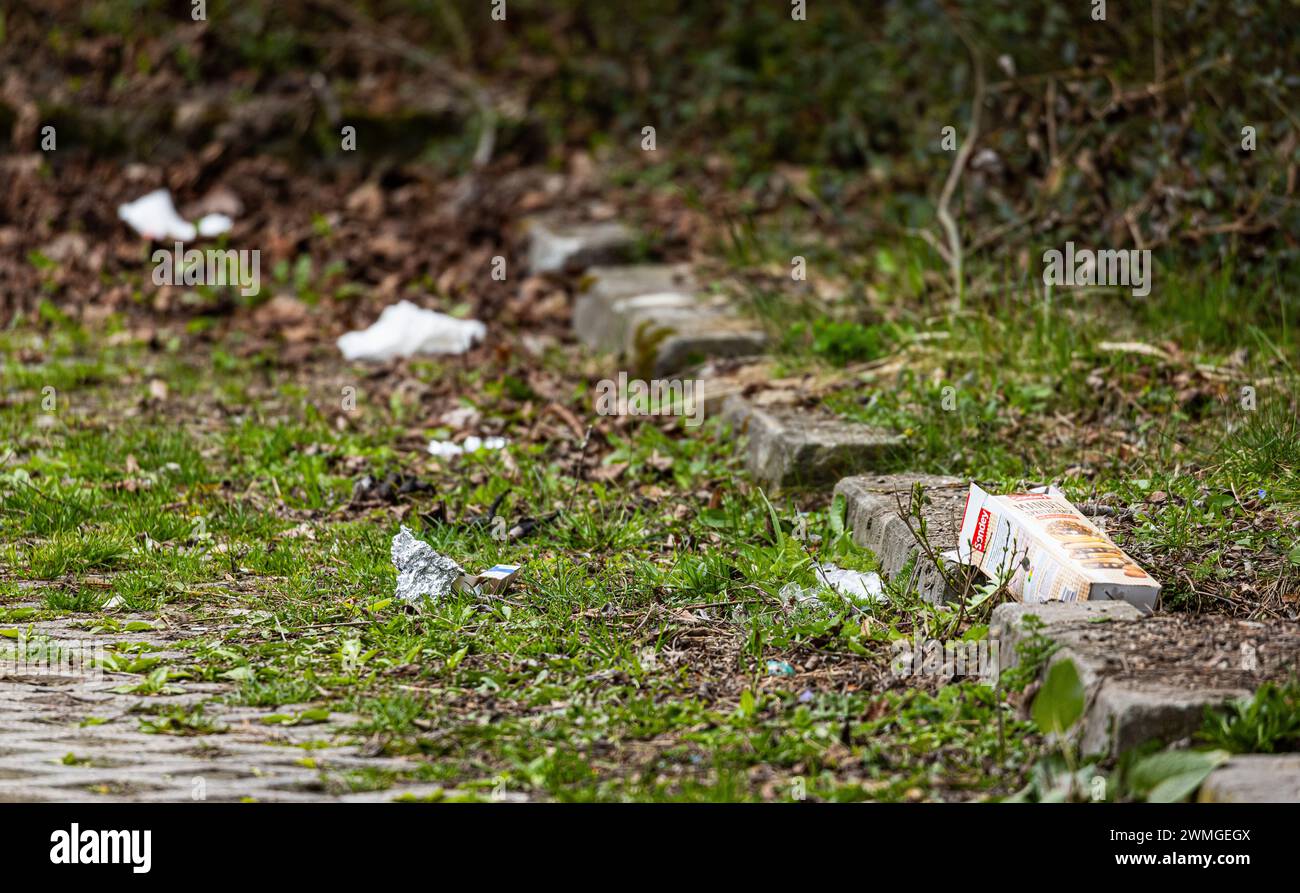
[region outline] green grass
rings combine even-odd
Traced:
[[[121,566],[129,551],[128,540],[118,532],[102,533],[93,532],[59,533],[31,547],[20,561],[28,567],[33,578],[41,580],[52,580],[68,574],[78,574],[90,571],[106,570]]]
[[[101,593],[85,590],[70,592],[54,590],[48,590],[45,596],[46,607],[54,611],[81,613],[91,613],[101,610],[107,598]]]
[[[1283,685],[1268,683],[1262,685],[1252,697],[1234,703],[1224,710],[1211,711],[1199,737],[1208,744],[1235,753],[1267,753],[1294,752],[1300,749],[1300,682],[1292,681]]]
[[[1058,289],[1049,302],[1032,274],[978,257],[968,260],[969,293],[959,313],[940,287],[948,271],[924,243],[872,238],[869,220],[828,231],[809,213],[788,206],[725,231],[713,248],[731,265],[729,291],[765,325],[774,347],[777,375],[812,374],[831,381],[822,403],[841,417],[901,435],[906,445],[875,470],[953,474],[1005,491],[1045,482],[1058,483],[1073,499],[1106,502],[1120,513],[1112,533],[1163,582],[1165,608],[1195,610],[1217,605],[1248,613],[1256,605],[1238,596],[1240,586],[1276,593],[1295,592],[1300,576],[1300,345],[1295,338],[1294,302],[1276,269],[1160,261],[1150,297],[1139,300],[1121,292]],[[808,256],[807,281],[790,279],[791,256]],[[813,250],[830,243],[844,247],[839,253]]]
[[[778,595],[786,584],[811,585],[814,559],[866,570],[875,562],[844,536],[842,509],[814,495],[770,501],[743,474],[731,432],[711,423],[695,436],[599,424],[594,448],[605,467],[627,465],[612,483],[574,475],[574,447],[547,429],[539,409],[560,395],[579,418],[591,417],[582,357],[560,348],[536,363],[412,361],[393,376],[348,369],[338,361],[287,369],[274,343],[231,330],[210,287],[188,294],[189,321],[143,345],[128,342],[122,317],[88,331],[56,303],[67,286],[55,260],[30,252],[45,301],[0,336],[0,621],[17,626],[57,618],[85,630],[145,633],[125,612],[203,630],[165,663],[146,642],[116,646],[107,660],[133,693],[152,699],[197,680],[227,684],[227,701],[267,711],[272,725],[306,723],[333,712],[355,715],[354,736],[416,761],[410,776],[445,783],[445,799],[492,799],[511,792],[565,800],[900,799],[994,796],[1022,788],[1042,742],[1002,690],[976,684],[908,685],[878,675],[896,639],[916,633],[980,636],[992,604],[932,607],[899,590],[869,616],[842,601],[788,611]],[[1262,138],[1258,156],[1223,150],[1224,119],[1257,122],[1262,136],[1286,129],[1275,76],[1279,57],[1269,35],[1285,4],[1271,2],[1238,21],[1229,47],[1208,13],[1165,20],[1171,70],[1199,71],[1195,82],[1170,86],[1203,110],[1167,140],[1150,140],[1151,108],[1096,116],[1108,95],[1140,95],[1151,25],[1081,30],[1087,10],[1047,4],[990,13],[958,3],[943,16],[901,3],[869,16],[855,3],[828,3],[795,28],[780,3],[686,13],[580,3],[525,4],[533,27],[501,30],[481,15],[448,27],[390,9],[413,43],[466,55],[488,84],[516,84],[554,67],[520,123],[502,119],[500,157],[561,165],[578,145],[616,163],[609,202],[643,230],[689,208],[680,232],[715,232],[716,283],[769,329],[778,373],[832,377],[823,402],[833,412],[904,436],[890,470],[955,474],[1002,489],[1049,481],[1114,510],[1116,538],[1161,579],[1166,610],[1275,610],[1300,582],[1300,434],[1290,209],[1278,207],[1286,142]],[[55,67],[80,37],[111,35],[130,66],[103,80],[119,93],[137,77],[219,83],[235,70],[268,73],[320,66],[338,17],[233,8],[203,58],[141,50],[175,23],[161,3],[97,4],[41,41]],[[1017,77],[994,71],[981,140],[1006,175],[966,175],[957,204],[969,253],[958,311],[946,266],[918,236],[951,160],[933,146],[939,125],[964,120],[970,98],[958,19],[984,49],[1018,42]],[[1155,289],[1145,301],[1107,290],[1042,292],[1034,257],[1045,246],[1108,229],[1126,207],[1125,222],[1169,246],[1155,257]],[[401,523],[472,570],[501,561],[524,563],[526,573],[502,600],[449,599],[414,617],[393,604],[389,541]],[[516,436],[510,450],[440,466],[412,445],[441,431],[433,411],[446,389]],[[264,295],[292,292],[314,307],[358,294],[344,262],[323,263],[333,224],[318,213],[311,227],[320,244],[275,261]],[[1206,731],[1223,746],[1264,749],[1290,739],[1274,718],[1292,695],[1268,692]],[[432,489],[394,505],[351,506],[354,482],[391,473],[419,475]],[[498,500],[509,518],[560,516],[528,539],[503,543],[471,520]],[[1045,147],[1020,138],[1044,77],[1060,78],[1062,100]],[[448,172],[466,168],[473,140],[419,135],[409,154]],[[218,732],[200,708],[151,712],[139,721],[162,735]],[[387,791],[398,774],[322,770],[325,789]],[[614,153],[648,118],[660,128],[663,153]],[[71,78],[86,108],[104,104],[94,78]],[[339,385],[356,385],[360,411],[339,416]],[[1160,172],[1191,153],[1177,186],[1158,190]],[[1084,74],[1061,71],[1060,43],[1088,61]],[[794,680],[767,674],[770,659],[802,668]],[[792,535],[801,510],[818,542]],[[648,91],[640,74],[647,50],[657,76]],[[169,386],[164,406],[149,398],[154,378]],[[947,78],[932,77],[939,58],[959,60]],[[1234,66],[1199,66],[1231,49]],[[1104,342],[1138,342],[1145,350],[1105,350]],[[441,291],[431,274],[405,284]]]
[[[1037,730],[1014,707],[1013,685],[888,681],[892,643],[903,636],[981,637],[993,602],[933,607],[898,589],[869,615],[841,599],[790,609],[778,595],[787,584],[812,585],[814,560],[867,571],[876,563],[845,534],[842,503],[767,497],[747,480],[730,431],[713,421],[688,437],[650,425],[601,431],[594,449],[603,465],[628,466],[613,483],[573,477],[573,444],[513,437],[507,454],[482,454],[448,466],[398,444],[413,431],[440,437],[426,406],[379,381],[362,380],[362,413],[336,425],[339,367],[280,369],[219,342],[208,355],[123,344],[106,349],[67,322],[40,330],[46,365],[123,370],[128,381],[176,381],[169,404],[139,413],[140,388],[113,378],[44,370],[65,389],[66,407],[42,414],[38,375],[21,373],[28,387],[0,408],[0,427],[13,435],[0,472],[0,591],[8,624],[71,614],[84,629],[142,633],[153,625],[121,615],[180,611],[211,630],[181,645],[185,659],[164,661],[145,643],[114,647],[107,663],[145,703],[197,681],[226,683],[225,702],[263,710],[270,724],[303,724],[336,714],[356,717],[350,735],[412,761],[412,774],[321,772],[325,790],[382,792],[408,776],[438,782],[445,798],[489,800],[511,795],[569,800],[970,799],[1033,789],[1044,760]],[[1285,379],[1288,341],[1274,331],[1267,352],[1243,367],[1209,339],[1165,357],[1101,350],[1104,340],[1158,341],[1148,322],[1079,297],[1046,309],[1013,292],[987,297],[983,312],[928,316],[911,302],[818,318],[788,301],[752,305],[787,328],[776,357],[783,370],[836,374],[825,404],[845,416],[904,434],[906,469],[967,475],[999,487],[1056,479],[1074,498],[1101,499],[1123,512],[1115,537],[1163,580],[1167,610],[1205,610],[1245,580],[1283,592],[1300,578],[1300,543],[1296,542],[1297,426]],[[501,601],[453,596],[414,616],[393,605],[389,544],[400,523],[468,568],[522,562],[526,572]],[[519,432],[533,425],[537,393],[512,369],[419,362],[408,374],[470,396],[481,414]],[[1259,707],[1245,708],[1212,731],[1219,747],[1268,748],[1285,738]],[[416,475],[432,486],[395,506],[351,507],[353,482],[392,473]],[[158,734],[208,734],[223,728],[198,708],[152,710],[138,721]],[[531,537],[503,543],[478,518],[498,499],[505,518],[560,516]],[[572,376],[573,361],[561,352],[541,359],[539,369],[565,380],[574,413],[589,414],[587,383]],[[903,296],[916,261],[885,252],[870,263],[877,282],[898,282]],[[1235,404],[1235,382],[1271,377],[1251,410]],[[34,336],[21,328],[0,336],[4,356]],[[809,670],[820,662],[849,672],[831,684]],[[799,676],[771,676],[768,661],[790,663]],[[812,538],[794,536],[801,511]],[[50,581],[44,589],[18,588],[18,581]]]
[[[125,690],[148,701],[197,681],[226,683],[225,702],[263,709],[271,721],[297,724],[330,714],[356,716],[351,734],[413,761],[413,773],[443,785],[452,797],[490,800],[505,793],[566,800],[901,799],[981,797],[1015,790],[1035,735],[1000,693],[974,682],[887,691],[865,674],[852,687],[769,676],[768,660],[886,669],[895,637],[952,628],[955,611],[921,605],[902,592],[864,624],[861,610],[841,600],[788,612],[777,595],[788,582],[812,585],[814,559],[867,570],[875,561],[843,534],[842,509],[768,500],[746,480],[729,431],[713,423],[692,437],[646,425],[602,435],[600,461],[628,465],[615,483],[573,478],[572,445],[513,440],[510,467],[487,453],[450,466],[392,446],[423,415],[399,398],[372,400],[349,428],[337,428],[316,368],[282,373],[267,397],[267,372],[258,362],[229,359],[197,375],[208,358],[181,351],[152,354],[130,344],[103,349],[98,361],[132,373],[195,383],[163,411],[123,414],[141,398],[134,387],[87,379],[69,393],[78,413],[55,412],[55,425],[32,425],[38,393],[0,407],[0,421],[16,434],[0,474],[3,591],[14,623],[67,614],[86,630],[147,631],[152,624],[122,615],[181,612],[213,630],[182,645],[186,658],[164,661],[145,643],[115,646],[106,660]],[[393,605],[389,542],[401,522],[469,569],[506,561],[525,564],[525,573],[503,600],[483,602],[457,595],[412,616]],[[522,413],[534,396],[502,370],[427,365],[415,373],[455,378],[456,393],[473,394],[481,412],[527,428]],[[349,509],[353,482],[362,474],[413,473],[432,483],[432,493],[416,494],[400,521],[387,508]],[[515,543],[496,540],[489,525],[465,525],[503,495],[500,510],[510,519],[562,512],[549,526]],[[151,710],[138,721],[151,732],[189,736],[222,730],[201,708]],[[385,791],[397,779],[385,773],[326,774],[326,788]],[[230,393],[250,395],[240,418],[211,411]],[[96,344],[64,330],[45,330],[50,343]],[[800,509],[820,544],[793,536]],[[575,381],[573,410],[586,415],[586,384]],[[437,502],[449,507],[448,524],[422,518]],[[21,330],[0,336],[0,351],[29,336]],[[17,580],[58,582],[42,590],[18,589]],[[570,361],[551,356],[542,367],[565,370]]]

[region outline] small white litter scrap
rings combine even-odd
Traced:
[[[530,270],[535,273],[555,272],[563,270],[568,259],[578,252],[584,245],[582,239],[551,234],[549,230],[534,237],[534,246],[530,250]]]
[[[498,564],[471,579],[473,584],[483,591],[494,595],[505,590],[521,569],[521,565],[504,565]]]
[[[499,450],[508,445],[508,441],[502,437],[495,437],[481,438],[471,435],[460,444],[448,441],[432,440],[428,447],[428,453],[440,458],[452,458],[485,450]]]
[[[813,565],[820,586],[805,588],[795,583],[788,584],[780,590],[779,594],[782,601],[788,604],[800,605],[820,602],[819,593],[829,589],[839,593],[861,607],[889,601],[883,594],[883,582],[876,572],[862,572],[842,569],[833,564]]]
[[[864,572],[842,569],[833,564],[824,564],[815,567],[819,578],[825,585],[859,604],[872,604],[888,600],[883,596],[883,585],[880,576],[874,572]]]
[[[118,216],[142,236],[153,241],[178,240],[183,242],[195,240],[196,236],[214,237],[230,230],[234,221],[226,214],[208,214],[198,220],[197,225],[186,220],[177,212],[169,191],[164,188],[148,193],[132,202],[119,205]]]
[[[197,231],[200,236],[211,238],[228,232],[233,226],[233,220],[227,214],[213,213],[201,217],[196,224]]]
[[[176,210],[168,190],[160,189],[149,193],[132,202],[120,205],[118,209],[118,216],[141,235],[152,240],[171,240],[189,241],[194,239],[197,233],[196,227],[181,217]]]
[[[486,336],[486,325],[476,320],[464,320],[420,307],[404,299],[384,309],[375,323],[365,330],[350,332],[337,339],[337,345],[346,360],[371,360],[380,361],[417,354],[463,354]]]

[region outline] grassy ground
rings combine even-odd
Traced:
[[[957,475],[1004,489],[1054,481],[1074,499],[1108,505],[1117,538],[1164,584],[1163,607],[1175,610],[1212,610],[1294,619],[1300,599],[1300,401],[1300,349],[1283,288],[1263,264],[1251,272],[1157,266],[1153,294],[1145,299],[1106,289],[1063,289],[1045,296],[1042,284],[979,263],[970,272],[973,287],[960,311],[935,290],[946,270],[919,240],[819,255],[827,234],[808,213],[788,212],[758,217],[742,233],[720,232],[715,247],[726,260],[721,282],[764,321],[778,349],[774,376],[815,375],[824,405],[843,416],[903,434],[909,446],[897,455],[897,470]],[[807,280],[791,280],[793,257],[805,258]]]
[[[156,350],[113,332],[89,333],[65,323],[46,330],[6,333],[4,437],[2,618],[10,626],[73,612],[95,629],[123,611],[211,618],[227,631],[188,644],[190,661],[164,665],[122,657],[119,667],[136,671],[141,696],[193,679],[234,681],[241,702],[274,710],[289,703],[365,716],[356,732],[384,752],[420,755],[430,777],[489,795],[498,788],[563,799],[954,798],[1011,791],[1037,741],[1005,692],[972,683],[912,688],[890,674],[891,638],[952,625],[954,617],[899,599],[869,616],[847,603],[793,609],[778,597],[787,582],[812,583],[810,560],[830,554],[843,566],[871,567],[822,509],[807,516],[808,541],[794,538],[796,505],[772,505],[745,481],[724,431],[688,438],[648,425],[598,428],[584,453],[577,432],[539,417],[537,394],[508,368],[415,362],[379,375],[326,363],[287,370],[227,342],[196,352],[164,337]],[[489,605],[457,597],[414,617],[393,603],[389,541],[401,522],[472,570],[500,561],[525,563],[521,583]],[[511,447],[446,463],[420,453],[425,439],[448,431],[426,421],[431,407],[471,403],[484,424],[514,435]],[[522,539],[501,541],[483,515],[502,496],[499,512],[511,522],[561,511],[555,520]],[[352,498],[357,480],[414,476],[432,487],[387,499]],[[201,711],[141,719],[164,734],[209,730]],[[586,415],[585,384],[553,374],[567,409]],[[540,363],[551,371],[574,365],[558,350]],[[347,386],[359,388],[355,411],[339,408]],[[422,394],[412,383],[432,382],[451,399]],[[40,409],[45,387],[55,388],[52,412]]]
[[[215,731],[202,709],[149,711],[147,697],[194,679],[233,682],[238,702],[267,710],[353,712],[374,751],[418,757],[412,776],[490,797],[505,790],[558,799],[953,799],[1006,795],[1024,786],[1045,749],[1013,683],[1001,687],[892,675],[895,640],[915,635],[980,639],[995,596],[969,612],[926,606],[902,591],[869,613],[846,602],[797,608],[780,597],[787,583],[811,584],[814,559],[867,570],[874,560],[844,536],[840,508],[818,493],[769,499],[747,480],[729,433],[714,421],[689,437],[678,426],[592,416],[592,383],[608,366],[564,344],[527,348],[511,333],[466,359],[347,368],[326,344],[291,358],[241,324],[201,317],[184,328],[132,329],[117,315],[85,328],[47,304],[41,318],[12,326],[0,343],[5,383],[0,621],[11,630],[51,616],[84,615],[87,630],[122,628],[121,614],[212,619],[213,635],[187,643],[188,661],[163,664],[142,648],[112,658],[145,703],[141,726],[165,735]],[[934,314],[904,283],[917,258],[876,271],[859,296],[776,300],[768,283],[743,280],[755,268],[732,259],[715,276],[781,333],[773,376],[814,373],[832,410],[906,434],[911,445],[899,469],[960,474],[1002,486],[1056,480],[1073,496],[1111,506],[1115,536],[1164,583],[1166,610],[1293,617],[1300,569],[1296,531],[1300,468],[1292,403],[1294,346],[1286,326],[1225,332],[1205,299],[1135,309],[1108,295],[1072,296],[1046,308],[1026,289],[977,299],[970,312]],[[389,542],[401,523],[472,571],[501,561],[526,565],[521,581],[498,600],[451,599],[415,616],[393,602]],[[509,436],[509,448],[446,461],[425,454],[427,440],[466,432]],[[357,790],[391,785],[390,772],[343,780]],[[1245,381],[1257,388],[1253,411],[1239,400]],[[1235,337],[1254,339],[1255,351],[1234,351]]]
[[[1300,609],[1300,456],[1293,287],[1294,139],[1275,41],[1242,39],[1242,27],[1270,35],[1286,11],[1275,2],[1222,28],[1210,15],[1168,16],[1160,39],[1140,17],[1113,28],[1087,24],[1087,10],[963,2],[944,15],[902,3],[864,18],[855,3],[834,3],[799,25],[770,4],[729,11],[625,11],[601,3],[511,4],[512,27],[499,27],[480,4],[307,4],[212,4],[210,28],[154,3],[57,4],[0,17],[0,50],[22,63],[0,109],[17,151],[35,153],[38,122],[58,124],[58,153],[11,159],[0,295],[17,310],[0,339],[0,634],[57,615],[131,633],[132,617],[203,619],[212,633],[187,644],[185,662],[161,661],[144,642],[112,658],[145,706],[138,722],[161,735],[220,731],[200,710],[149,710],[151,696],[191,680],[221,680],[265,713],[353,712],[374,751],[415,756],[419,775],[459,790],[572,799],[955,799],[1005,795],[1024,786],[1045,749],[1017,688],[893,676],[894,643],[913,634],[981,638],[996,595],[965,611],[925,606],[903,591],[869,613],[846,603],[793,607],[779,595],[788,583],[811,584],[814,559],[868,569],[826,493],[769,499],[746,479],[729,432],[593,416],[592,383],[617,369],[560,341],[569,299],[553,282],[489,280],[482,272],[497,253],[518,261],[517,217],[539,209],[631,220],[669,260],[689,260],[770,327],[777,380],[798,381],[796,398],[905,435],[897,470],[957,474],[1000,488],[1053,480],[1076,499],[1101,503],[1114,536],[1164,584],[1164,610],[1294,622]],[[302,298],[308,337],[260,321],[256,302],[208,289],[151,288],[143,247],[112,214],[116,204],[165,185],[186,202],[222,185],[246,204],[231,245],[263,250],[271,294]],[[465,359],[348,369],[326,336],[361,323],[400,295],[488,320],[494,340]],[[979,147],[993,153],[965,175],[958,218],[970,250],[961,309],[954,309],[947,268],[913,230],[933,224],[933,203],[952,160],[934,144],[949,122],[966,138],[972,101],[966,37],[982,48],[990,89]],[[389,542],[402,523],[473,572],[501,560],[526,566],[501,600],[452,599],[415,616],[393,603]],[[1158,249],[1152,295],[1041,290],[1038,253],[1071,237],[1127,247],[1117,216]],[[1268,725],[1296,702],[1288,688],[1218,728],[1213,743],[1258,750],[1295,732]],[[509,448],[446,462],[425,453],[430,437],[506,435]],[[493,166],[475,174],[470,158],[488,119],[498,125]],[[360,125],[356,159],[338,148],[341,122]],[[1240,148],[1237,122],[1259,125],[1259,151]],[[493,115],[475,105],[474,76],[493,89]],[[637,148],[647,122],[660,128],[654,156]],[[394,779],[378,771],[344,781],[381,789]],[[1146,59],[1163,38],[1167,69]]]

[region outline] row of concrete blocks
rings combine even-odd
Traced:
[[[706,411],[720,411],[746,441],[747,467],[758,482],[771,489],[830,487],[846,501],[846,522],[856,542],[876,555],[882,575],[933,603],[957,597],[967,580],[961,568],[946,563],[941,554],[956,547],[968,482],[953,478],[910,474],[866,475],[904,445],[900,437],[871,427],[805,411],[760,408],[739,396],[715,391],[712,400],[705,382]],[[533,228],[530,256],[534,272],[586,272],[575,305],[573,324],[579,339],[601,351],[623,356],[637,369],[659,377],[708,359],[760,353],[765,343],[762,334],[739,319],[725,302],[700,299],[693,274],[683,265],[611,265],[628,259],[634,239],[619,223],[560,229],[537,223]],[[1052,660],[1073,659],[1088,689],[1088,706],[1076,735],[1082,752],[1117,754],[1151,739],[1176,742],[1199,729],[1207,709],[1250,694],[1242,690],[1176,688],[1157,682],[1107,679],[1104,660],[1086,645],[1086,629],[1094,622],[1140,622],[1142,613],[1124,602],[1086,602],[1077,604],[1001,605],[995,609],[990,634],[999,641],[1000,671],[1015,665],[1025,617],[1031,614],[1043,621],[1041,632],[1059,645]],[[1201,788],[1201,799],[1237,801],[1300,801],[1300,756],[1238,756],[1215,771]]]
[[[1020,658],[1018,646],[1027,636],[1025,619],[1032,614],[1041,624],[1036,631],[1057,646],[1049,664],[1066,659],[1073,661],[1087,690],[1085,714],[1075,732],[1075,743],[1083,754],[1117,755],[1152,740],[1170,743],[1186,740],[1202,727],[1207,710],[1252,695],[1247,689],[1214,687],[1188,688],[1152,679],[1124,679],[1108,676],[1106,655],[1089,641],[1097,623],[1138,623],[1146,616],[1138,609],[1122,601],[1000,605],[993,610],[989,636],[998,644],[998,673],[1014,667]],[[945,562],[941,554],[956,547],[967,491],[966,482],[951,478],[920,475],[853,476],[840,481],[834,490],[846,500],[846,520],[856,543],[874,552],[883,575],[933,603],[960,596],[967,583],[966,570]],[[1236,802],[1300,802],[1300,755],[1241,755],[1215,770],[1200,788],[1200,800]],[[922,519],[926,546],[921,544]]]
[[[529,260],[532,273],[583,273],[573,315],[573,330],[582,341],[599,351],[622,356],[633,373],[650,377],[665,377],[711,358],[749,356],[763,353],[767,339],[761,328],[744,317],[724,297],[703,295],[688,265],[629,264],[638,251],[634,234],[620,223],[612,222],[563,227],[533,220],[529,227]]]
[[[638,239],[628,227],[615,221],[566,225],[535,218],[527,223],[529,268],[535,274],[565,273],[580,276],[571,325],[578,339],[598,351],[620,357],[632,374],[661,378],[710,360],[761,355],[767,347],[766,336],[757,324],[744,318],[723,296],[705,296],[688,264],[629,264],[639,254]],[[874,428],[829,417],[754,407],[728,387],[706,380],[702,386],[706,413],[720,412],[748,438],[748,464],[753,475],[768,489],[829,486],[854,471],[879,465],[885,452],[901,447],[902,439]]]
[[[1186,688],[1151,679],[1120,679],[1108,676],[1106,656],[1088,641],[1096,623],[1137,623],[1145,617],[1140,610],[1122,601],[1036,604],[1003,604],[994,609],[989,636],[998,643],[998,673],[1011,668],[1020,660],[1017,645],[1026,638],[1024,619],[1033,614],[1042,624],[1038,631],[1058,646],[1050,661],[1073,660],[1088,692],[1086,711],[1074,734],[1081,753],[1117,755],[1153,739],[1168,743],[1186,740],[1202,727],[1207,710],[1253,694],[1243,688]],[[950,477],[900,474],[851,476],[839,480],[834,492],[845,499],[846,523],[856,543],[874,553],[884,578],[932,603],[959,598],[967,587],[969,571],[946,560],[942,554],[956,548],[968,490],[968,482]],[[1199,790],[1201,800],[1243,802],[1300,802],[1300,755],[1242,755],[1215,770]]]
[[[1191,689],[1149,680],[1118,679],[1106,676],[1106,656],[1089,645],[1089,633],[1097,623],[1140,623],[1144,614],[1125,602],[1095,602],[999,605],[993,612],[989,635],[998,642],[999,672],[1014,666],[1019,658],[1017,645],[1031,635],[1040,635],[1057,644],[1048,666],[1067,659],[1074,663],[1086,692],[1085,713],[1072,738],[1082,754],[1116,755],[1152,740],[1168,743],[1186,741],[1202,726],[1207,710],[1252,694],[1244,689],[1200,688]],[[1264,755],[1238,755],[1214,770],[1200,787],[1198,797],[1201,802],[1300,802],[1300,754]],[[1025,619],[1032,615],[1040,622],[1034,630],[1028,629]]]
[[[1049,664],[1066,659],[1073,661],[1087,690],[1086,710],[1075,733],[1078,749],[1085,754],[1117,755],[1154,739],[1166,743],[1186,740],[1202,727],[1207,710],[1253,694],[1243,688],[1186,688],[1151,679],[1119,679],[1107,675],[1106,655],[1089,642],[1097,623],[1137,623],[1146,615],[1123,601],[1002,605],[993,610],[989,637],[998,643],[998,673],[1017,665],[1019,645],[1027,636],[1025,620],[1030,614],[1039,620],[1038,632],[1057,645]],[[865,476],[843,478],[834,490],[846,500],[846,521],[856,542],[876,555],[882,575],[934,603],[959,597],[967,582],[963,568],[945,563],[941,553],[956,548],[968,488],[965,480],[925,475]],[[1201,787],[1199,798],[1208,801],[1254,802],[1300,802],[1300,755],[1242,755],[1215,770]],[[923,519],[926,547],[920,544]]]
[[[1098,620],[1119,623],[1141,622],[1143,612],[1124,601],[999,605],[994,611],[989,635],[998,642],[999,672],[1015,665],[1025,617],[1032,614],[1042,621],[1041,633],[1058,644],[1052,660],[1073,659],[1088,690],[1087,708],[1076,734],[1081,752],[1117,755],[1150,740],[1173,742],[1186,739],[1201,727],[1207,710],[1252,694],[1243,689],[1177,687],[1157,681],[1107,678],[1105,656],[1087,645],[1088,632]],[[934,604],[962,596],[971,572],[942,557],[956,548],[969,487],[968,482],[956,478],[916,474],[856,475],[840,478],[833,491],[845,500],[846,523],[855,542],[873,553],[884,578]],[[730,414],[748,429],[750,470],[761,479],[790,481],[800,471],[806,476],[797,483],[820,482],[836,469],[863,470],[891,445],[863,426],[844,425],[827,430],[818,419],[799,420],[796,415],[778,416],[729,404]],[[1243,755],[1216,769],[1201,787],[1202,800],[1245,802],[1300,802],[1300,755]]]

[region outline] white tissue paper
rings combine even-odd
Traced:
[[[134,201],[118,206],[118,216],[138,233],[146,238],[157,241],[173,240],[190,241],[196,237],[197,229],[193,224],[181,218],[175,208],[169,190],[160,189],[149,193]]]
[[[866,606],[889,601],[883,592],[883,582],[877,573],[846,570],[829,563],[824,565],[813,565],[819,586],[804,588],[795,583],[789,583],[780,590],[779,597],[787,606],[819,603],[819,592],[831,589],[843,595],[859,606]]]
[[[404,300],[384,309],[375,323],[365,330],[350,332],[338,338],[337,344],[345,359],[382,361],[396,357],[407,357],[417,354],[462,354],[486,336],[486,325],[476,320],[463,320],[420,307]]]
[[[197,226],[181,217],[175,208],[170,192],[164,188],[149,193],[132,202],[119,205],[118,216],[142,236],[153,241],[191,241],[198,237],[212,238],[227,232],[233,227],[233,219],[228,215],[217,213],[208,214],[198,220]]]

